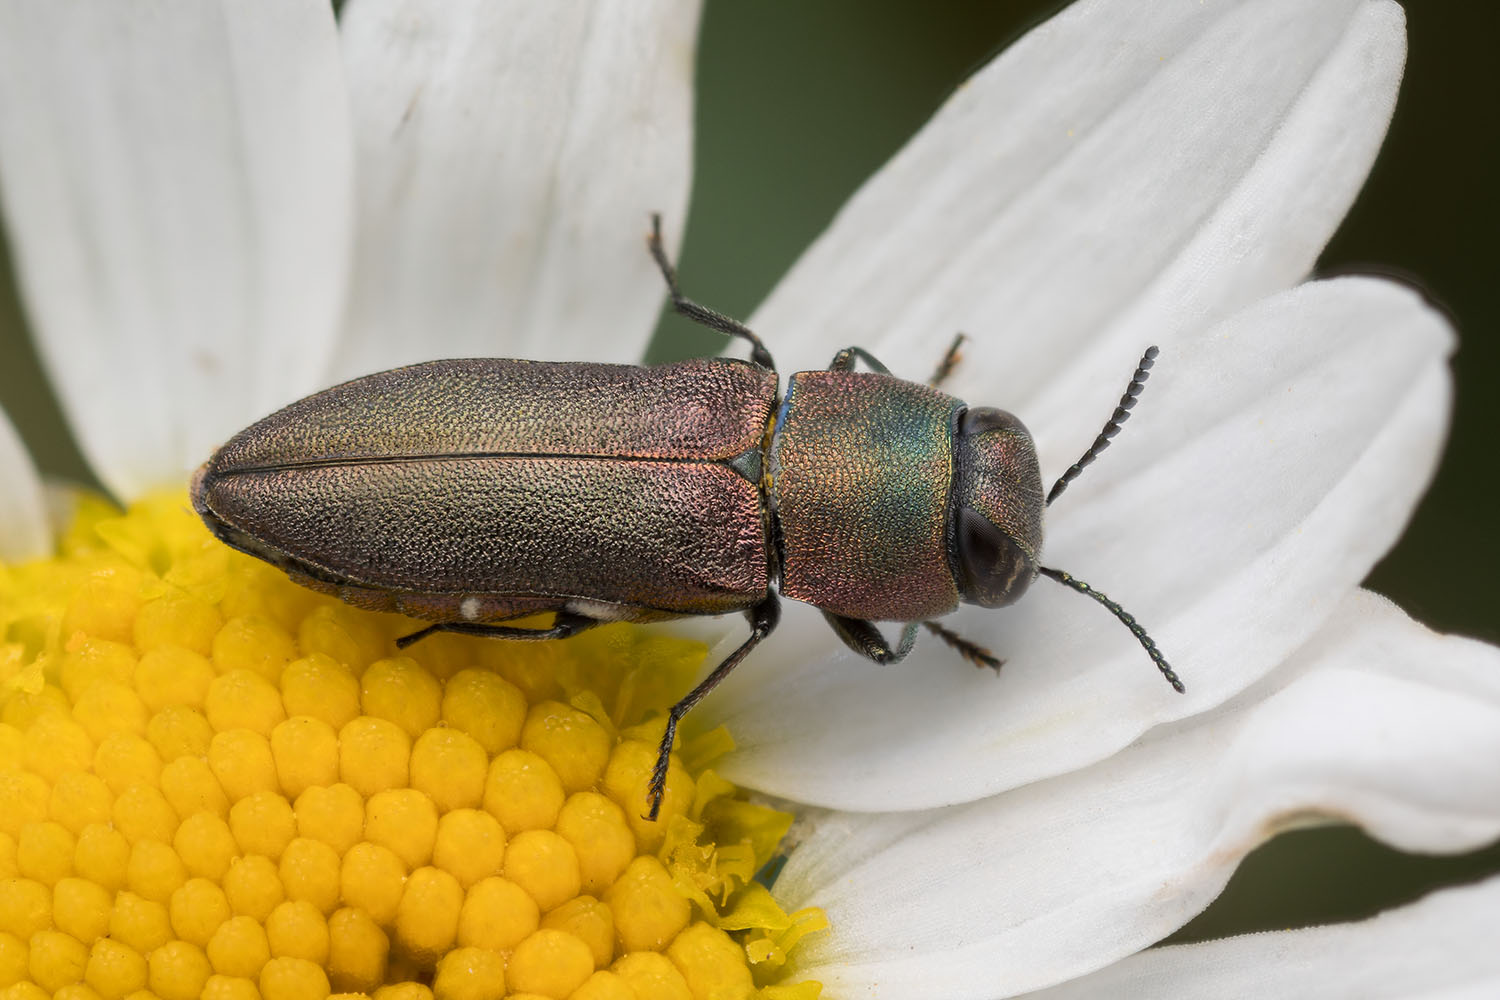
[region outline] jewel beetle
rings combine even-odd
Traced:
[[[850,649],[880,664],[902,660],[924,626],[975,665],[999,668],[1001,660],[934,620],[964,603],[993,608],[1014,603],[1040,574],[1096,599],[1130,629],[1165,678],[1180,692],[1184,686],[1143,628],[1117,604],[1067,573],[1040,565],[1043,509],[1111,442],[1140,394],[1158,350],[1149,348],[1102,433],[1044,497],[1034,444],[1022,422],[1003,410],[969,406],[938,388],[957,362],[961,334],[927,385],[898,379],[861,347],[845,348],[825,370],[794,373],[782,393],[770,352],[748,327],[682,296],[654,219],[648,243],[676,312],[750,344],[750,360],[708,358],[651,366],[489,359],[432,361],[358,378],[293,403],[233,436],[192,478],[192,505],[219,540],[283,569],[293,580],[363,608],[402,613],[433,624],[397,641],[403,647],[438,631],[527,640],[560,639],[606,622],[744,613],[751,635],[669,711],[649,789],[650,820],[658,814],[677,722],[777,627],[780,596],[814,605]],[[550,627],[524,628],[513,621],[550,611]],[[874,622],[904,623],[893,644]]]

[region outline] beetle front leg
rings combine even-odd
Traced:
[[[914,622],[904,625],[896,648],[892,649],[877,627],[870,621],[842,616],[823,610],[823,615],[840,639],[851,649],[865,658],[882,664],[899,662],[906,657],[914,646],[919,624]]]
[[[499,624],[472,622],[444,622],[434,624],[396,640],[397,648],[403,649],[435,633],[444,632],[493,638],[520,640],[550,640],[567,638],[601,624],[600,620],[566,612],[557,612],[552,627],[545,629],[529,629]]]
[[[1004,661],[995,656],[987,649],[959,635],[934,621],[925,621],[921,624],[955,650],[975,667],[988,667],[998,672],[1003,665]]]
[[[745,612],[751,626],[751,635],[722,662],[702,681],[669,710],[665,730],[659,746],[657,759],[653,769],[648,792],[649,812],[644,818],[653,822],[657,819],[664,794],[667,775],[677,727],[681,718],[726,677],[748,654],[753,648],[773,631],[779,621],[779,599],[771,592],[764,600]]]
[[[941,361],[928,381],[928,385],[934,388],[940,388],[962,360],[961,347],[967,338],[964,333],[959,332],[950,345]]]

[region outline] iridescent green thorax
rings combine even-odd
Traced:
[[[960,597],[949,562],[948,509],[954,470],[954,427],[964,403],[928,387],[877,373],[816,371],[791,376],[769,452],[767,495],[780,524],[783,561],[781,594],[840,615],[871,620],[916,621],[954,610]]]

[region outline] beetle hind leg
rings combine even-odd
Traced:
[[[693,321],[716,331],[746,340],[751,346],[751,360],[756,364],[774,371],[775,367],[771,354],[759,337],[739,321],[686,298],[678,287],[676,271],[668,258],[662,242],[660,227],[660,215],[653,213],[652,228],[648,241],[649,250],[666,282],[673,310]]]
[[[494,638],[521,640],[549,640],[566,638],[601,624],[600,620],[566,612],[558,612],[551,627],[544,629],[522,628],[495,623],[465,622],[442,622],[434,624],[396,640],[397,648],[404,649],[434,633],[445,632]]]
[[[750,651],[771,633],[779,622],[780,609],[777,596],[773,593],[745,612],[751,626],[751,635],[695,687],[669,710],[665,729],[660,743],[648,790],[649,813],[642,818],[653,822],[657,819],[662,801],[677,727],[682,717],[711,691],[748,655]]]
[[[956,651],[965,659],[977,668],[989,667],[998,673],[1004,661],[994,655],[987,649],[963,637],[934,621],[923,621],[922,625]]]

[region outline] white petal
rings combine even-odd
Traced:
[[[1444,320],[1404,288],[1370,278],[1313,283],[1266,301],[1161,357],[1142,403],[1113,447],[1055,507],[1043,562],[1070,571],[1118,600],[1146,626],[1187,684],[1186,696],[1172,694],[1128,633],[1105,611],[1050,581],[1038,581],[1016,606],[999,612],[967,607],[945,621],[1007,660],[999,677],[966,666],[940,643],[928,640],[900,665],[880,668],[843,650],[814,616],[788,611],[788,623],[698,711],[729,726],[741,750],[722,765],[726,777],[800,801],[853,809],[906,809],[965,801],[1098,761],[1158,723],[1219,705],[1265,674],[1314,631],[1394,540],[1431,474],[1446,425],[1451,383],[1444,359],[1453,342]],[[1107,407],[1119,385],[1098,390]]]
[[[1126,959],[1095,974],[1030,996],[1031,1000],[1084,1000],[1099,997],[1160,997],[1189,996],[1203,1000],[1255,997],[1317,997],[1326,1000],[1377,1000],[1416,997],[1494,997],[1500,994],[1500,949],[1495,946],[1495,915],[1500,912],[1500,877],[1482,883],[1433,893],[1420,901],[1362,922],[1243,936],[1199,944],[1152,949]]]
[[[491,0],[356,0],[344,13],[344,41],[355,108],[360,164],[360,235],[348,341],[338,364],[339,374],[354,374],[436,356],[513,356],[555,359],[636,360],[651,332],[665,290],[644,248],[650,213],[661,211],[674,248],[683,223],[690,177],[692,92],[699,0],[664,0],[616,5],[540,4]]]
[[[51,535],[47,520],[44,493],[39,476],[9,418],[0,409],[0,562],[15,562],[47,555],[52,549]]]
[[[1013,409],[1036,428],[1035,398],[1082,355],[1122,372],[1143,347],[1223,316],[1303,278],[1356,194],[1375,156],[1393,108],[1405,53],[1402,12],[1391,2],[1277,0],[1144,4],[1127,0],[1094,0],[1073,5],[1022,39],[960,88],[933,120],[855,196],[754,317],[752,325],[772,345],[783,368],[824,367],[836,349],[860,343],[907,377],[926,377],[957,330],[974,338],[950,387],[959,397]],[[1113,350],[1101,351],[1102,330]]]
[[[1217,895],[1242,857],[1275,832],[1327,817],[1356,822],[1387,843],[1409,851],[1460,851],[1500,836],[1500,650],[1479,642],[1429,633],[1378,596],[1356,591],[1317,637],[1240,704],[1157,733],[1097,766],[961,807],[922,813],[842,815],[826,821],[793,852],[776,890],[789,905],[819,904],[828,910],[834,933],[809,941],[798,972],[823,981],[837,997],[990,998],[1053,984],[1096,969],[1158,940],[1187,921]]]
[[[123,498],[180,478],[229,434],[271,406],[311,389],[326,358],[343,295],[350,219],[348,117],[332,16],[326,0],[248,0],[80,5],[28,0],[0,6],[0,179],[22,287],[45,361],[86,456],[107,485]]]

